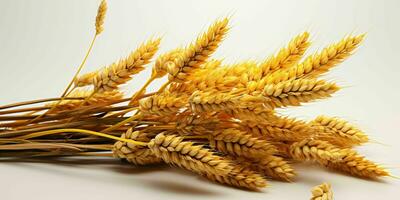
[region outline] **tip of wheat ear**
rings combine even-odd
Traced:
[[[103,25],[104,23],[105,16],[107,11],[107,4],[106,0],[102,0],[99,6],[98,11],[96,18],[95,26],[96,28],[96,35],[100,34],[104,29]]]

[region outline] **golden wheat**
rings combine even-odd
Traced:
[[[335,92],[339,90],[339,87],[334,83],[329,83],[322,80],[308,79],[299,79],[297,80],[290,80],[281,82],[274,84],[266,85],[263,94],[267,97],[271,98],[271,103],[273,107],[298,106],[304,103],[324,98],[329,97]]]
[[[294,170],[290,164],[281,157],[273,155],[268,155],[270,156],[265,156],[265,157],[258,160],[253,161],[253,168],[256,170],[261,172],[268,177],[272,178],[273,179],[284,181],[292,181],[296,174],[295,174]]]
[[[75,86],[83,85],[87,85],[88,80],[91,79],[91,84],[95,85],[95,91],[100,92],[104,91],[108,91],[117,89],[119,85],[123,84],[130,80],[132,75],[136,74],[143,70],[145,65],[149,63],[151,59],[157,51],[160,43],[160,38],[155,40],[151,40],[144,44],[134,51],[126,58],[112,64],[99,70],[94,73],[85,74],[80,77],[79,76],[75,82]],[[78,80],[83,80],[83,83],[82,83]]]
[[[322,140],[326,140],[335,145],[343,147],[351,147],[356,145],[360,145],[369,141],[368,136],[357,128],[353,126],[349,123],[343,120],[336,117],[318,116],[317,118],[310,122],[311,126],[312,126],[319,130],[315,137]]]
[[[178,82],[186,79],[188,73],[195,69],[199,68],[218,47],[220,42],[222,41],[229,28],[228,27],[229,18],[225,18],[221,20],[216,22],[210,27],[206,33],[197,38],[196,42],[195,42],[185,49],[179,57],[174,60],[174,65],[170,65],[167,70],[169,74],[169,80]]]
[[[296,142],[291,145],[290,146],[289,151],[290,157],[291,155],[293,159],[301,161],[311,161],[309,160],[323,161],[327,160],[333,162],[337,162],[342,160],[342,159],[345,155],[340,149],[333,145],[328,142],[319,140],[311,139],[306,139],[299,142]]]
[[[97,14],[95,23],[96,31],[96,35],[100,34],[104,29],[103,25],[104,23],[105,15],[107,11],[107,2],[104,0],[102,0],[100,5],[98,9],[98,13]]]
[[[172,93],[168,92],[164,92],[164,93],[154,95],[144,99],[139,100],[139,108],[142,112],[160,115],[168,115],[176,113],[182,108],[186,105],[188,104],[188,98],[189,98],[186,94]]]
[[[257,158],[266,156],[271,155],[277,152],[277,150],[274,146],[270,144],[265,140],[259,139],[245,132],[232,128],[221,130],[222,131],[217,130],[210,134],[209,138],[211,147],[215,148],[219,151],[235,156],[250,158]]]
[[[259,66],[262,70],[263,77],[279,69],[284,69],[290,67],[299,61],[305,52],[308,47],[310,46],[310,42],[308,40],[309,36],[309,32],[305,32],[301,34],[300,34],[291,40],[287,46],[287,47],[283,48],[278,52],[276,56],[272,56],[268,58],[262,63]]]
[[[283,70],[279,70],[269,76],[266,81],[268,83],[278,83],[283,81],[305,77],[312,78],[316,77],[328,71],[335,66],[351,55],[354,50],[362,41],[365,35],[355,36],[354,37],[350,36],[343,39],[339,42],[329,46],[321,51],[321,52],[316,54],[308,57],[305,61],[297,65],[287,69]]]
[[[216,155],[211,151],[202,147],[201,145],[196,145],[192,142],[183,141],[184,138],[176,135],[165,135],[161,133],[149,142],[148,146],[155,154],[155,155],[164,160],[164,162],[176,165],[183,168],[202,174],[206,174],[208,173],[212,174],[225,175],[230,174],[233,168],[230,161],[220,156]]]

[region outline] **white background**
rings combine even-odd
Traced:
[[[310,53],[349,34],[367,33],[367,38],[356,54],[326,76],[328,80],[336,81],[345,88],[329,99],[305,105],[301,108],[290,108],[283,110],[283,114],[310,120],[320,114],[342,117],[358,125],[375,141],[359,149],[362,153],[390,168],[395,175],[399,175],[400,161],[399,154],[400,126],[399,69],[400,1],[234,1],[230,0],[176,1],[146,1],[110,0],[103,34],[98,39],[84,71],[89,71],[110,63],[126,55],[143,41],[151,37],[163,36],[161,52],[187,44],[216,19],[226,16],[232,16],[232,28],[227,38],[214,56],[230,63],[246,59],[261,60],[277,50],[297,34],[306,30],[312,33],[313,44]],[[206,199],[309,199],[311,187],[325,181],[331,182],[336,199],[397,199],[400,194],[399,180],[388,178],[379,181],[369,181],[350,177],[310,165],[296,166],[299,176],[293,184],[270,181],[270,186],[261,192],[250,192],[211,183],[186,171],[166,167],[137,168],[111,160],[89,160],[78,163],[64,162],[60,164],[0,162],[0,195],[3,200],[22,199]],[[60,95],[73,75],[85,52],[94,33],[94,19],[99,1],[66,0],[62,1],[46,0],[31,1],[13,0],[0,0],[0,104]],[[134,78],[131,84],[122,87],[129,95],[150,76],[147,71]],[[154,89],[160,85],[160,81],[150,86]]]

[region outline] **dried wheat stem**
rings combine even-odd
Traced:
[[[333,200],[333,193],[332,193],[330,184],[326,183],[323,183],[323,184],[313,187],[311,191],[312,195],[311,200]]]
[[[208,173],[220,175],[225,175],[230,174],[233,168],[232,167],[230,161],[214,154],[214,153],[209,150],[204,148],[200,145],[196,145],[191,142],[187,142],[181,141],[185,138],[174,135],[165,135],[162,133],[157,135],[154,139],[149,142],[148,147],[159,157],[163,159],[166,163],[170,163],[189,170],[203,174],[208,174]]]
[[[121,138],[117,137],[107,134],[93,131],[81,129],[74,129],[71,128],[67,129],[57,129],[39,132],[29,134],[18,137],[15,139],[24,139],[24,140],[53,134],[64,133],[68,132],[75,133],[81,133],[85,134],[94,135],[101,137],[103,137],[119,141],[121,141],[136,144],[136,145],[147,146],[147,143],[126,139]]]

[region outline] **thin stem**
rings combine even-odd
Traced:
[[[92,131],[88,130],[80,129],[74,129],[70,128],[72,129],[58,129],[40,132],[33,133],[15,138],[16,139],[27,139],[49,135],[53,134],[69,132],[78,133],[82,133],[91,135],[95,135],[101,137],[103,137],[124,142],[131,143],[137,145],[143,146],[147,146],[147,143],[133,140],[129,139],[126,139],[99,132]]]
[[[151,76],[141,88],[141,89],[137,92],[131,97],[131,101],[130,104],[133,104],[148,86],[150,83],[156,79],[156,76]]]
[[[0,106],[0,110],[5,109],[16,107],[28,105],[33,104],[42,103],[52,101],[58,101],[62,98],[45,98],[47,99],[42,99],[27,101],[15,103],[2,106]],[[64,100],[81,100],[85,98],[79,97],[65,97]]]
[[[109,132],[118,128],[122,126],[127,123],[131,122],[139,118],[141,115],[138,114],[137,116],[136,114],[132,116],[123,121],[120,122],[114,125],[103,130],[101,131],[104,132]]]
[[[73,84],[76,78],[82,69],[92,49],[94,44],[97,37],[97,34],[94,35],[96,36],[94,36],[87,52],[83,60],[78,68],[78,69],[74,75],[74,76],[61,96],[61,100],[56,103],[53,107],[46,112],[42,114],[30,121],[30,123],[34,122],[35,120],[39,119],[45,115],[45,114],[50,112],[54,110],[64,99],[65,96]],[[75,86],[72,90],[76,88]]]
[[[164,83],[159,89],[157,92],[157,93],[161,93],[171,82],[169,79],[168,82]]]

